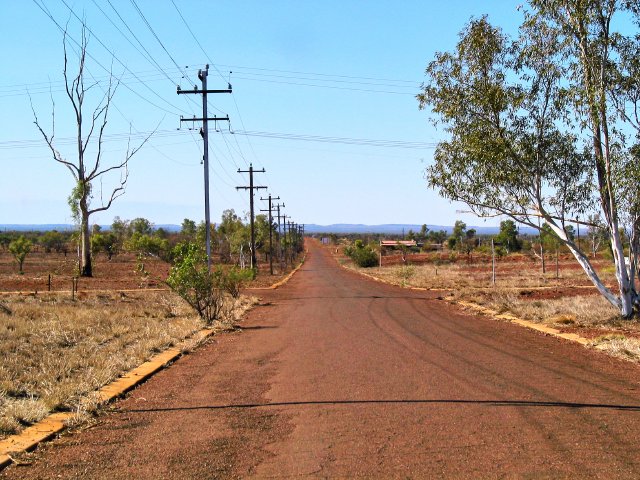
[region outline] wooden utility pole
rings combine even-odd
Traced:
[[[491,242],[492,260],[492,283],[495,287],[496,282],[496,278],[495,257],[495,248],[494,241],[492,238]]]
[[[250,181],[248,186],[240,186],[236,187],[237,191],[241,189],[245,190],[249,190],[250,204],[250,220],[251,254],[251,268],[253,269],[257,267],[257,261],[255,249],[255,240],[254,217],[254,190],[267,189],[267,186],[254,186],[253,181],[253,173],[265,173],[264,168],[260,170],[254,170],[251,163],[249,169],[250,170],[242,170],[238,169],[238,173],[249,173]]]
[[[228,89],[218,90],[207,90],[207,80],[209,65],[207,64],[205,70],[198,70],[198,77],[202,83],[202,89],[198,90],[196,86],[191,90],[182,90],[180,86],[177,87],[177,94],[202,94],[203,113],[201,118],[194,117],[190,119],[181,118],[180,122],[191,121],[189,122],[202,121],[203,125],[200,131],[203,138],[204,146],[203,162],[204,166],[205,212],[206,240],[206,252],[209,271],[211,267],[210,211],[209,198],[209,159],[208,136],[208,121],[229,121],[229,116],[209,118],[207,112],[207,93],[232,93],[232,89],[230,84],[228,84]]]
[[[277,233],[278,255],[279,261],[282,268],[282,260],[283,256],[281,236],[281,213],[280,209],[285,207],[284,203],[280,204],[276,204],[274,207],[277,211],[278,226]]]
[[[273,265],[273,241],[272,237],[273,231],[273,220],[272,213],[273,209],[272,204],[272,200],[279,200],[281,197],[274,197],[270,194],[268,197],[268,211],[269,216],[268,218],[269,228],[269,252],[270,274],[272,275],[274,274]],[[261,200],[267,200],[267,199],[261,198]],[[263,211],[267,211],[267,210],[260,210]]]
[[[290,232],[289,235],[289,240],[287,240],[287,218],[291,218],[289,216],[282,214],[283,230],[283,244],[284,242],[283,251],[283,256],[285,268],[286,268],[287,260],[287,252],[288,250],[287,245],[288,241],[290,244]]]

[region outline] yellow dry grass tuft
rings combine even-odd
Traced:
[[[67,296],[52,294],[3,297],[4,304],[11,311],[11,315],[0,312],[0,357],[4,359],[0,366],[0,436],[14,433],[24,426],[40,420],[50,412],[58,410],[72,411],[80,418],[96,410],[98,403],[92,392],[113,380],[126,371],[144,362],[154,354],[172,346],[179,345],[184,351],[196,347],[194,342],[182,341],[203,327],[202,320],[177,296],[168,292],[137,292],[130,294],[89,294],[81,301],[73,301]],[[226,302],[224,314],[226,322],[235,321],[255,301],[242,297],[236,301],[230,298]]]
[[[604,351],[614,356],[638,362],[640,359],[640,339],[636,338],[628,338],[623,335],[617,334],[613,334],[609,335],[606,335],[596,338],[593,343],[595,347]]]

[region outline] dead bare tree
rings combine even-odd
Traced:
[[[128,165],[130,160],[144,145],[153,133],[148,136],[136,147],[132,149],[129,140],[124,158],[108,165],[103,164],[103,152],[102,145],[110,106],[120,81],[110,73],[107,86],[102,97],[91,113],[86,116],[85,96],[93,88],[99,85],[97,81],[89,85],[85,85],[88,36],[86,28],[83,24],[81,41],[78,45],[78,70],[74,75],[68,71],[68,35],[65,29],[63,37],[65,90],[72,107],[76,127],[77,147],[77,158],[70,160],[64,157],[55,146],[55,103],[52,96],[52,128],[50,136],[45,132],[40,123],[32,103],[32,109],[36,125],[52,153],[54,160],[68,168],[76,182],[68,199],[75,220],[79,223],[81,255],[80,264],[80,275],[84,277],[92,277],[90,217],[95,213],[108,210],[116,199],[124,194],[129,174]],[[120,176],[105,202],[102,193],[102,180],[109,172],[119,172]],[[90,202],[93,198],[92,189],[96,181],[100,181],[100,206],[92,206]],[[89,155],[87,150],[90,145],[95,145],[96,152]]]

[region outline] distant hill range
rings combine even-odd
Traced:
[[[324,233],[347,234],[351,233],[362,234],[370,233],[375,234],[380,234],[399,235],[406,234],[411,230],[414,232],[420,232],[422,225],[415,224],[391,224],[373,225],[351,224],[337,224],[327,225],[305,224],[305,233]],[[472,226],[468,225],[466,229],[475,229],[478,235],[486,235],[497,234],[500,228],[496,226]],[[438,231],[443,230],[450,234],[453,230],[453,226],[432,225],[427,224],[428,231]],[[537,234],[537,231],[531,228],[521,226],[519,231],[523,234]]]
[[[326,233],[343,234],[376,234],[399,235],[406,234],[411,230],[414,232],[419,232],[422,226],[417,224],[390,224],[374,225],[352,224],[337,224],[327,225],[305,224],[305,233],[310,234]],[[52,230],[65,231],[73,230],[75,226],[67,224],[0,224],[0,231],[48,231]],[[477,234],[484,235],[498,234],[500,228],[496,226],[485,227],[473,226],[468,225],[467,228],[476,230]],[[180,231],[181,227],[179,225],[167,224],[154,225],[156,229],[161,228],[170,232],[175,232]],[[453,226],[431,225],[426,226],[431,231],[445,230],[448,233],[452,233]],[[528,227],[520,227],[521,234],[537,234],[537,231]],[[103,230],[110,230],[110,224],[101,226]]]
[[[24,232],[33,231],[50,231],[54,230],[61,231],[71,231],[77,228],[73,225],[67,224],[0,224],[0,231],[20,231]],[[178,232],[182,229],[180,225],[166,224],[153,225],[155,229],[163,228],[165,230],[171,232]],[[111,225],[100,225],[101,229],[107,231],[111,229]]]

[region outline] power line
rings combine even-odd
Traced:
[[[66,31],[54,18],[45,6],[41,5],[38,0],[32,0],[41,11],[56,25],[58,29],[72,41],[77,47],[81,47],[79,43],[70,35]],[[170,111],[165,108],[160,106],[142,95],[130,87],[126,83],[121,82],[122,85],[144,101],[161,110],[167,113],[171,113],[173,115],[179,115],[179,113]],[[91,53],[87,52],[85,53],[102,69],[109,74],[112,74],[111,70],[102,65]],[[179,110],[178,108],[158,95],[157,93],[142,81],[138,79],[145,86],[155,95],[175,109]],[[127,70],[132,73],[111,51],[107,49],[108,52],[112,54],[114,59],[115,59]],[[87,30],[90,32],[87,26]]]
[[[438,144],[434,142],[419,142],[341,137],[332,137],[302,134],[292,134],[271,132],[232,130],[231,133],[235,135],[262,137],[283,140],[300,141],[368,146],[374,147],[420,149],[432,149]],[[24,139],[22,140],[0,141],[0,149],[13,149],[39,147],[42,140],[34,140]],[[163,138],[183,135],[182,131],[167,129],[155,131],[154,138]],[[129,138],[129,132],[104,134],[104,141],[116,141]],[[66,145],[71,145],[78,141],[75,137],[61,137],[57,139],[57,144]],[[145,138],[150,132],[141,131],[131,135],[131,139]],[[220,131],[223,141],[227,142],[226,135]]]
[[[145,47],[139,40],[133,31],[129,27],[120,14],[113,6],[110,0],[107,1],[122,23],[144,51],[144,54],[115,23],[111,18],[102,8],[97,2],[96,0],[91,0],[94,4],[104,16],[118,31],[138,53],[146,59],[150,63],[156,67],[170,82],[175,83],[171,78],[157,62],[153,56],[148,51]]]
[[[271,83],[299,86],[322,88],[341,90],[354,91],[370,93],[375,93],[399,95],[408,95],[415,96],[416,92],[405,92],[385,90],[380,90],[363,88],[345,87],[333,85],[327,85],[307,83],[295,82],[276,80],[260,79],[245,77],[234,76],[234,80],[240,80],[257,81]]]
[[[234,69],[244,69],[271,72],[284,73],[288,73],[296,75],[301,75],[325,77],[331,77],[358,80],[365,80],[385,82],[417,84],[421,83],[413,80],[405,80],[376,77],[362,76],[354,76],[350,75],[306,72],[285,70],[256,67],[220,64],[219,66]]]
[[[153,29],[141,10],[137,4],[135,0],[130,0],[130,1],[137,11],[143,20],[146,25],[158,42],[164,51],[165,51],[176,67],[180,71],[185,75],[180,66],[169,52]]]
[[[232,131],[233,134],[258,137],[297,141],[355,145],[391,148],[424,149],[433,149],[438,143],[417,142],[388,140],[365,139],[342,137],[331,137],[311,135],[255,131]]]
[[[281,79],[310,81],[328,83],[334,83],[356,85],[361,85],[398,88],[410,88],[412,89],[419,88],[421,82],[407,82],[407,85],[402,85],[372,81],[364,81],[350,80],[339,78],[327,78],[329,75],[324,76],[325,78],[317,78],[306,76],[298,76],[277,74],[257,73],[247,71],[245,72],[235,72],[241,75],[248,75],[256,77],[267,77]]]
[[[92,0],[100,10],[125,38],[137,51],[151,63],[155,65],[158,70],[173,84],[179,84],[180,82],[175,82],[160,65],[156,60],[152,54],[148,51],[144,45],[138,38],[111,2],[111,0],[107,0],[112,9],[136,41],[148,56],[148,58],[143,55],[135,46],[125,34],[120,30],[106,13],[98,5],[95,0]],[[185,97],[185,102],[189,107],[192,113],[194,113],[192,106],[189,102],[196,104],[189,97]],[[184,79],[185,75],[180,66],[176,64],[178,71]],[[192,133],[190,135],[195,145],[199,145]]]
[[[181,19],[183,23],[200,49],[204,54],[207,59],[224,81],[226,80],[215,64],[211,60],[208,55],[186,21],[180,10],[175,3],[174,0],[170,0]]]

